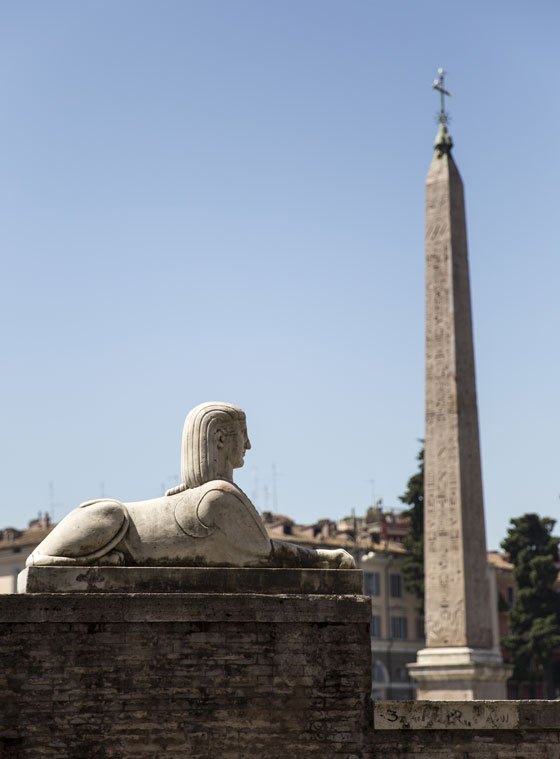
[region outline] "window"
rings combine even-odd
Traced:
[[[408,677],[408,673],[405,667],[398,667],[395,669],[394,680],[397,682],[407,682],[409,678]]]
[[[407,623],[407,618],[404,616],[395,616],[391,618],[391,634],[393,639],[398,639],[405,640],[408,638]]]
[[[424,618],[418,617],[416,619],[416,636],[417,640],[423,640],[425,636],[424,622]]]
[[[364,588],[365,594],[375,597],[380,595],[380,576],[379,572],[365,572],[364,575]]]
[[[371,622],[371,638],[382,638],[381,627],[381,616],[373,614]]]
[[[515,600],[515,595],[514,588],[510,586],[507,589],[507,601],[510,608],[514,606]]]
[[[391,597],[396,598],[402,597],[402,576],[399,574],[390,574],[389,578],[390,580],[390,593]]]
[[[373,680],[377,682],[385,682],[386,679],[385,674],[385,668],[383,664],[379,661],[375,661],[373,668]]]

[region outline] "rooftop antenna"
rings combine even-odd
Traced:
[[[54,514],[55,512],[54,489],[54,485],[51,480],[49,483],[49,507],[51,520],[54,525],[55,522]]]
[[[359,567],[358,548],[357,522],[355,507],[353,507],[351,510],[352,523],[353,529],[353,543],[352,554],[357,564]]]
[[[255,465],[251,470],[253,475],[253,487],[251,500],[255,506],[258,503],[259,497],[259,482],[258,469]]]
[[[278,514],[277,484],[277,472],[276,465],[272,463],[272,491],[273,511]]]
[[[368,481],[371,486],[371,502],[374,507],[375,504],[375,479],[371,477]]]
[[[169,489],[173,489],[174,484],[180,481],[179,476],[176,474],[172,475],[168,475],[165,479],[161,484],[161,491],[165,494]],[[167,485],[171,482],[168,489]],[[103,495],[102,497],[104,497],[104,493]]]

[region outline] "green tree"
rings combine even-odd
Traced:
[[[417,457],[419,464],[419,471],[409,479],[406,492],[400,497],[401,501],[411,507],[405,513],[410,519],[410,528],[404,544],[409,552],[405,558],[402,565],[405,588],[410,592],[416,595],[418,600],[416,610],[423,619],[424,613],[424,541],[423,537],[424,531],[424,448],[422,448]]]
[[[509,614],[509,634],[502,641],[504,647],[512,653],[514,668],[513,679],[546,682],[552,687],[553,672],[551,664],[553,652],[560,647],[560,598],[553,588],[558,571],[555,565],[559,556],[558,549],[559,539],[552,536],[555,520],[530,513],[511,520],[507,536],[500,545],[507,552],[514,567],[514,578],[516,585],[515,603]]]

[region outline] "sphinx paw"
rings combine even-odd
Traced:
[[[125,561],[124,553],[120,551],[114,550],[108,553],[100,558],[95,564],[109,566],[119,566],[124,565]]]
[[[317,552],[321,559],[321,564],[323,568],[336,569],[355,569],[355,562],[353,557],[346,550],[342,549],[329,550],[327,549],[318,549]]]
[[[338,569],[355,569],[356,565],[354,559],[350,553],[343,549],[338,549],[332,552],[336,555],[333,557],[335,561],[334,567]]]

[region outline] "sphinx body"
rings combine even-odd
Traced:
[[[250,446],[246,430],[244,412],[231,404],[208,403],[197,407],[187,416],[183,437],[182,484],[161,498],[129,503],[106,499],[86,502],[66,516],[32,553],[26,562],[28,566],[51,565],[226,566],[250,567],[263,566],[292,566],[326,568],[353,568],[353,558],[344,550],[316,550],[270,539],[254,506],[242,490],[233,483],[231,475],[234,467],[242,466],[245,452]]]
[[[242,491],[231,483],[217,480],[177,494],[139,502],[126,503],[104,500],[88,502],[70,513],[37,548],[30,557],[29,564],[105,564],[191,566],[256,566],[266,564],[271,551],[270,542],[257,512]]]

